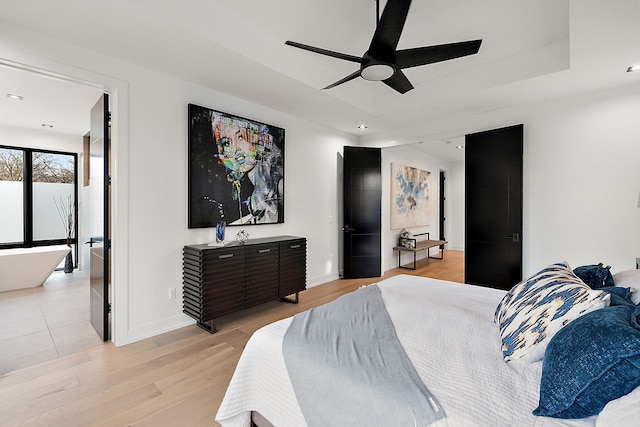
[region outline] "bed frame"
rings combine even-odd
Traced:
[[[269,421],[258,412],[254,410],[251,414],[251,427],[275,427]]]

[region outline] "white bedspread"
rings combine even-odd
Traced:
[[[423,381],[444,408],[449,426],[524,426],[547,427],[553,426],[578,427],[595,426],[595,418],[566,421],[534,416],[530,413],[537,405],[542,362],[527,365],[504,362],[501,355],[498,328],[493,322],[495,308],[503,295],[503,291],[413,276],[401,275],[379,282],[383,300],[395,326],[399,339]],[[282,339],[291,319],[285,319],[259,329],[248,342],[215,419],[225,427],[250,427],[250,411],[257,411],[278,427],[302,427],[305,423],[288,377],[281,350]]]

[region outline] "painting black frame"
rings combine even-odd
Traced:
[[[283,128],[193,104],[188,104],[188,228],[215,227],[218,222],[223,221],[229,226],[284,223],[284,154],[285,132]]]

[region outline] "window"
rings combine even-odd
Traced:
[[[24,217],[24,151],[0,147],[0,199],[2,202],[0,205],[0,245],[15,242],[23,243]]]
[[[0,146],[0,211],[0,248],[40,246],[64,244],[74,244],[76,239],[77,210],[76,206],[77,192],[77,154],[15,147]]]
[[[74,211],[75,201],[75,155],[34,152],[32,157],[33,219],[33,239],[37,241],[63,239],[73,239],[75,226],[75,215]]]

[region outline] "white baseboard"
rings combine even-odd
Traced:
[[[314,277],[315,278],[308,278],[307,283],[307,288],[312,287],[332,281],[337,280],[341,277],[336,273],[332,273],[326,275]]]
[[[121,344],[124,345],[129,344],[148,338],[177,329],[191,325],[196,323],[194,319],[182,313],[181,314],[156,322],[148,323],[139,327],[129,329],[126,342]]]

